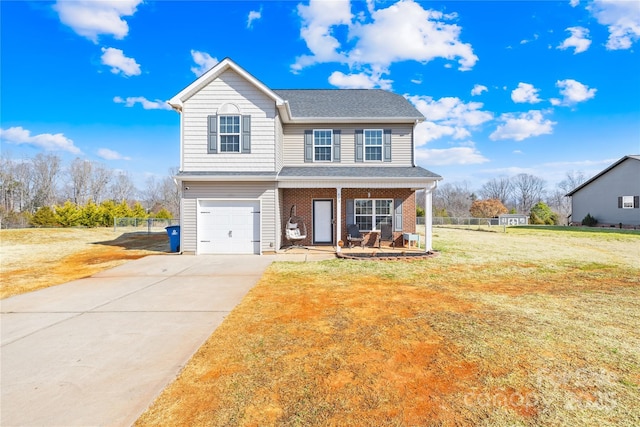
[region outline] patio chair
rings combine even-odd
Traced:
[[[355,243],[359,243],[363,249],[365,245],[365,241],[364,237],[356,224],[347,224],[347,240],[349,244],[349,248],[353,248]]]
[[[382,241],[387,241],[391,242],[392,249],[393,248],[395,248],[395,243],[394,234],[392,230],[392,225],[387,223],[384,223],[380,224],[380,234],[378,243],[378,247],[381,248],[381,245]]]
[[[285,229],[285,238],[290,242],[290,246],[289,246],[284,250],[286,251],[293,248],[309,249],[299,243],[307,238],[307,232],[306,225],[303,218],[296,215],[295,213],[296,209],[294,204],[291,209],[289,220],[287,221]]]

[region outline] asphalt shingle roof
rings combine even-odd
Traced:
[[[289,102],[291,112],[294,118],[372,118],[376,119],[393,118],[402,118],[418,120],[424,120],[424,116],[407,100],[401,95],[379,89],[278,89],[273,91],[283,99]]]

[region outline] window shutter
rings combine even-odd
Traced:
[[[251,115],[242,115],[242,134],[241,136],[242,140],[241,153],[251,153]]]
[[[358,130],[359,129],[355,130],[355,162],[363,162],[364,160],[364,144],[363,131],[362,129]]]
[[[618,198],[618,208],[623,208],[623,198],[624,197],[620,196]]]
[[[634,208],[640,208],[640,196],[634,196]]]
[[[346,202],[346,221],[347,225],[354,224],[355,224],[354,205],[354,199],[347,199]]]
[[[402,204],[403,200],[401,199],[395,199],[394,202],[395,213],[394,218],[394,231],[403,231],[403,211]]]
[[[304,162],[313,162],[313,131],[311,130],[305,130],[304,133]]]
[[[208,153],[213,153],[213,154],[217,153],[217,115],[208,115]]]
[[[384,129],[383,132],[383,161],[386,162],[391,162],[391,129]]]
[[[341,160],[341,130],[333,130],[333,162],[338,162],[338,164]]]

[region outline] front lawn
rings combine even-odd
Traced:
[[[418,261],[362,261],[334,260],[316,263],[274,263],[261,280],[200,349],[178,377],[139,420],[136,425],[289,426],[331,425],[340,426],[417,426],[438,425],[485,426],[603,426],[640,425],[640,238],[637,234],[585,232],[565,233],[541,229],[508,229],[506,234],[435,228],[433,238],[439,257]]]

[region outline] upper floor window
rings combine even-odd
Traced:
[[[223,152],[240,153],[240,115],[219,115],[219,120],[220,152]]]
[[[364,139],[365,161],[382,161],[383,149],[383,130],[374,130],[364,129]]]
[[[313,145],[314,161],[323,162],[332,162],[332,140],[333,130],[313,130]]]

